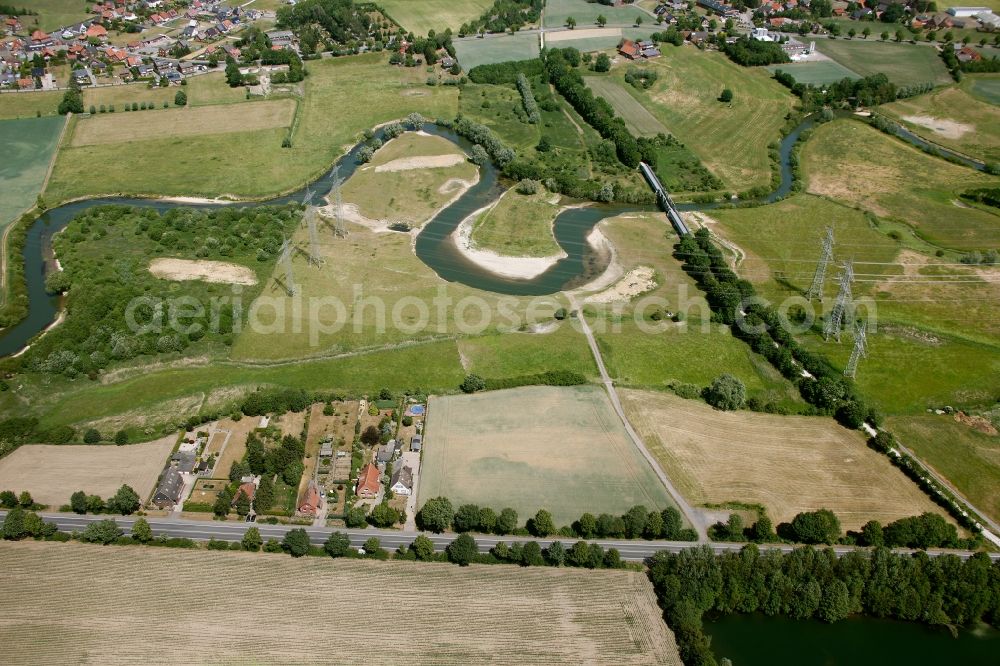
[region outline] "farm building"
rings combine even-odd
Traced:
[[[403,465],[400,469],[396,470],[392,476],[390,490],[397,495],[408,496],[412,494],[413,480],[412,468]]]
[[[183,478],[180,472],[175,466],[169,466],[163,474],[152,498],[152,503],[159,508],[164,508],[171,507],[179,501],[184,483]]]
[[[988,7],[983,7],[957,6],[955,7],[950,7],[945,11],[952,16],[957,17],[971,17],[981,13],[986,13],[992,10]]]
[[[357,483],[356,494],[359,498],[366,499],[372,499],[377,496],[381,486],[380,481],[380,474],[378,468],[369,462],[360,472]]]
[[[661,54],[653,42],[647,41],[635,42],[631,40],[624,39],[618,49],[618,52],[625,57],[633,60],[659,57]]]

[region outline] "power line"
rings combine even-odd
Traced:
[[[834,241],[833,228],[828,226],[824,237],[821,244],[821,256],[816,268],[812,283],[804,296],[808,301],[817,298],[823,299],[823,288],[827,266],[833,257],[833,247]]]

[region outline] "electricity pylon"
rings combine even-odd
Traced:
[[[851,285],[854,278],[852,261],[848,261],[843,264],[843,271],[839,279],[840,288],[832,311],[826,322],[824,330],[825,339],[829,340],[831,332],[839,343],[840,341],[840,333],[843,320],[848,304],[852,301],[852,294]]]
[[[825,236],[822,241],[821,256],[816,268],[812,283],[805,295],[807,300],[818,298],[822,299],[827,266],[832,259],[833,255],[833,248],[834,240],[832,227],[827,227]]]
[[[855,325],[854,340],[854,346],[847,365],[844,372],[845,375],[853,379],[855,377],[859,360],[863,357],[867,358],[867,343],[866,332],[867,322],[863,321]]]

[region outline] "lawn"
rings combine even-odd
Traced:
[[[622,84],[612,78],[593,76],[585,79],[588,86],[596,96],[602,97],[614,107],[616,114],[622,117],[629,129],[637,136],[654,136],[660,133],[669,133],[660,121],[630,93],[622,86],[627,84]]]
[[[543,22],[546,28],[556,28],[565,26],[567,18],[572,17],[576,20],[577,26],[581,29],[597,25],[597,17],[602,14],[607,20],[607,25],[616,26],[630,26],[634,25],[636,18],[641,18],[645,23],[652,24],[654,19],[650,14],[636,7],[628,6],[619,7],[587,2],[583,0],[546,0]]]
[[[626,90],[699,158],[707,168],[730,188],[740,190],[769,184],[771,177],[767,145],[779,141],[785,115],[794,107],[795,99],[762,68],[741,68],[717,52],[704,52],[688,46],[676,47],[666,46],[663,57],[644,64],[658,74],[658,79],[649,90],[639,90],[623,81],[630,63],[618,64],[611,73]],[[725,87],[733,90],[734,98],[731,104],[720,103],[717,98]]]
[[[997,228],[1000,216],[982,209],[956,205],[955,201],[959,193],[967,189],[998,184],[1000,180],[928,155],[903,142],[856,121],[844,119],[824,124],[817,128],[802,150],[801,160],[808,191],[865,208],[883,217],[900,221],[913,226],[919,236],[934,244],[958,250],[986,249],[997,245]]]
[[[708,332],[701,330],[701,322],[694,321],[687,325],[665,324],[660,332],[648,333],[641,330],[632,322],[623,323],[620,332],[605,332],[597,336],[608,372],[617,383],[625,386],[664,389],[670,381],[693,384],[699,388],[707,386],[719,375],[727,373],[738,377],[746,385],[748,397],[755,397],[763,401],[789,405],[795,402],[795,390],[761,357],[753,353],[746,344],[735,338],[726,330],[712,324]]]
[[[354,205],[362,216],[376,222],[403,222],[414,228],[419,228],[459,193],[478,180],[478,169],[454,143],[441,137],[421,135],[413,132],[407,132],[380,148],[369,163],[360,167],[341,189],[344,203]],[[435,157],[454,158],[433,167]]]
[[[903,445],[910,449],[923,461],[947,479],[978,508],[987,513],[990,518],[1000,521],[1000,436],[978,431],[960,422],[952,415],[923,414],[889,419],[887,426],[897,437]]]
[[[847,78],[854,79],[860,78],[858,74],[846,68],[833,60],[812,61],[787,63],[769,66],[768,71],[773,72],[780,70],[793,76],[798,83],[817,85],[827,84]]]
[[[564,320],[555,330],[545,333],[529,333],[499,334],[462,338],[458,341],[458,351],[466,371],[491,379],[527,375],[550,370],[566,370],[580,373],[591,379],[598,378],[597,369],[585,338],[568,320]]]
[[[15,2],[12,6],[19,7],[26,6],[38,14],[38,16],[20,16],[24,32],[30,33],[36,29],[40,29],[47,32],[89,19],[93,16],[90,12],[90,5],[80,0],[31,0],[22,5]]]
[[[559,195],[552,195],[543,188],[537,194],[527,195],[518,193],[514,187],[506,192],[495,206],[479,216],[473,224],[471,239],[474,247],[507,256],[543,257],[561,254],[563,249],[555,242],[552,230],[553,221],[560,210]]]
[[[870,398],[887,414],[920,414],[928,408],[949,405],[959,408],[975,408],[994,403],[1000,392],[1000,345],[971,342],[955,335],[929,333],[915,327],[896,325],[882,320],[877,334],[868,333],[869,355],[859,363],[856,382],[863,395]],[[821,338],[811,336],[803,340],[807,348],[824,354],[838,367],[845,367],[852,347],[848,335],[841,344],[821,342]]]
[[[34,118],[38,116],[54,116],[57,112],[57,108],[62,97],[62,93],[54,91],[37,91],[35,92],[25,92],[0,94],[0,120],[22,118]]]
[[[129,160],[120,159],[121,145],[88,146],[61,151],[49,193],[54,200],[116,191],[157,195],[219,196],[226,193],[245,198],[262,198],[291,190],[322,174],[347,145],[353,143],[364,129],[418,111],[430,117],[453,118],[457,111],[457,88],[450,86],[426,87],[423,68],[389,68],[385,54],[368,54],[360,56],[311,61],[298,123],[289,149],[280,147],[288,132],[284,128],[186,137],[182,139],[162,138],[129,143]],[[101,164],[103,177],[99,181],[89,177],[95,164]]]
[[[122,663],[121,637],[143,623],[142,652],[154,657],[190,651],[189,660],[213,663],[227,662],[312,663],[327,661],[335,654],[361,654],[372,649],[372,615],[357,612],[359,602],[369,608],[392,608],[402,594],[407,600],[407,611],[420,622],[401,622],[393,631],[394,640],[378,646],[379,661],[421,664],[549,664],[584,659],[596,663],[681,665],[673,635],[663,621],[652,585],[644,574],[632,571],[472,565],[466,569],[443,563],[385,562],[245,553],[24,542],[4,544],[0,550],[0,564],[5,572],[0,589],[6,599],[18,598],[20,611],[0,619],[7,660],[13,663],[71,662]],[[320,631],[303,641],[302,609],[337,618],[335,631]],[[240,608],[246,623],[232,621],[233,608]],[[178,590],[199,590],[195,598]]]
[[[477,18],[493,5],[490,0],[462,0],[458,2],[451,0],[385,0],[379,4],[386,14],[408,31],[412,32],[416,35],[425,35],[431,30],[440,33],[449,27],[455,34],[464,23]]]
[[[0,181],[3,185],[0,195],[0,228],[4,227],[34,205],[42,187],[65,120],[62,116],[0,121],[0,143],[4,148],[4,158],[0,163]]]
[[[994,105],[1000,105],[1000,76],[992,75],[971,75],[966,77],[969,92],[975,96]]]
[[[820,52],[832,58],[848,69],[864,76],[882,72],[893,82],[901,86],[922,84],[928,82],[940,85],[949,83],[951,79],[935,47],[866,40],[844,40],[816,39],[816,47]]]
[[[188,97],[188,103],[192,106],[197,106],[213,104],[222,104],[239,103],[247,101],[245,87],[231,87],[226,83],[224,72],[204,74],[186,79],[187,83],[184,90]],[[169,92],[174,93],[176,89],[168,89]],[[260,98],[254,98],[255,102]]]
[[[149,87],[143,83],[115,86],[96,88],[87,88],[83,89],[84,108],[89,111],[89,106],[95,106],[99,112],[102,105],[109,110],[113,105],[117,114],[124,114],[123,109],[133,103],[152,105],[157,109],[162,108],[164,103],[173,106],[177,88]],[[112,119],[121,120],[127,117],[116,115]],[[195,81],[197,77],[190,80]]]
[[[454,40],[457,58],[466,72],[479,64],[489,64],[507,61],[537,58],[540,52],[538,34],[518,33],[515,34],[489,35],[482,39],[473,37]]]
[[[24,445],[0,460],[0,488],[17,492],[28,491],[36,501],[50,506],[52,511],[69,502],[71,494],[79,490],[108,499],[124,484],[130,485],[144,502],[150,495],[177,439],[177,435],[168,435],[161,439],[146,443],[123,446],[99,445]]]
[[[653,509],[671,506],[665,489],[629,438],[601,387],[527,387],[461,396],[433,397],[429,400],[418,505],[436,496],[447,496],[455,506],[470,502],[500,510],[508,506],[516,509],[522,522],[543,507],[551,512],[557,525],[568,525],[584,512],[620,514],[638,503]]]
[[[989,162],[1000,162],[1000,112],[995,105],[981,100],[968,92],[977,82],[971,78],[958,85],[942,88],[926,94],[881,106],[879,111],[903,123],[907,129],[928,140],[977,159]]]
[[[233,122],[232,109],[225,105],[198,107],[179,107],[111,114],[102,114],[89,118],[81,119],[75,126],[70,146],[75,147],[153,141],[160,139],[183,139],[205,135],[221,135],[231,133],[250,133],[277,128],[290,128],[295,112],[296,103],[292,100],[261,101],[243,106],[240,111],[238,124]]]
[[[861,433],[843,428],[828,417],[783,416],[748,412],[720,412],[699,401],[685,400],[670,394],[629,390],[621,391],[622,402],[631,422],[686,498],[694,504],[740,502],[763,504],[775,523],[791,520],[799,512],[827,508],[838,516],[844,529],[858,529],[870,519],[886,522],[927,511],[943,513],[923,492],[884,456],[868,448]]]

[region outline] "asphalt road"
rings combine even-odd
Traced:
[[[286,532],[300,526],[255,524],[231,521],[203,521],[180,519],[147,519],[154,534],[204,541],[212,538],[237,542],[249,526],[256,526],[265,540],[282,539]],[[391,530],[367,529],[336,529],[304,526],[313,544],[321,545],[334,530],[348,535],[353,546],[361,547],[368,538],[378,537],[383,548],[390,550],[409,545],[420,534],[425,534],[434,544],[436,550],[441,551],[455,538],[456,534],[439,534]],[[617,548],[623,560],[642,561],[659,551],[676,552],[699,545],[693,542],[597,539],[589,542],[599,544],[606,549]],[[82,515],[63,513],[41,513],[42,519],[56,524],[61,532],[83,531],[89,523],[113,517],[127,533],[135,521],[136,517],[116,517],[104,515]],[[481,552],[486,552],[499,542],[536,541],[544,548],[557,539],[568,546],[575,542],[576,538],[542,539],[514,536],[473,535]],[[716,553],[741,550],[744,543],[708,542],[708,546]],[[966,551],[928,550],[930,556],[951,552],[966,560],[973,553]],[[787,543],[761,547],[789,552],[796,547]],[[846,546],[838,546],[833,549],[839,556],[856,549]],[[1000,560],[1000,553],[989,553],[992,559]],[[5,517],[6,511],[0,511],[0,517]],[[903,548],[896,552],[908,552]]]

